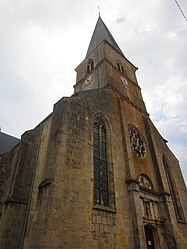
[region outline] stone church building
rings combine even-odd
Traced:
[[[55,105],[52,113],[33,129],[25,132],[18,145],[1,157],[0,168],[0,249],[187,249],[187,194],[186,189],[178,161],[167,145],[167,141],[161,136],[150,119],[144,103],[135,73],[137,69],[124,55],[111,34],[100,17],[99,17],[85,58],[76,69],[77,77],[73,95],[59,100]]]

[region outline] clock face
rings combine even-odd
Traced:
[[[125,77],[121,76],[121,80],[123,83],[123,84],[127,86],[128,84],[128,82]]]
[[[86,86],[90,84],[93,78],[93,75],[89,75],[84,82],[84,86]]]

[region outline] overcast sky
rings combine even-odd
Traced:
[[[73,92],[76,76],[74,69],[85,57],[87,50],[98,16],[98,0],[0,0],[0,125],[2,132],[18,137],[25,131],[33,128],[51,112],[55,103],[63,96],[70,96]],[[147,108],[151,118],[161,134],[168,141],[168,145],[179,160],[187,182],[187,56],[187,22],[177,6],[175,0],[100,0],[100,10],[102,18],[127,58],[138,68],[137,76]],[[185,15],[187,15],[187,0],[177,0]]]

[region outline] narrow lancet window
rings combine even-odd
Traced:
[[[124,71],[124,69],[122,65],[120,64],[122,63],[117,63],[118,69],[122,74]]]
[[[94,64],[93,60],[90,59],[88,62],[87,67],[87,73],[89,73],[93,70],[94,66]]]
[[[167,178],[170,191],[174,207],[177,219],[182,221],[186,221],[185,220],[181,204],[178,193],[177,188],[175,183],[174,178],[168,163],[164,155],[163,157],[163,162]]]
[[[96,204],[105,206],[109,206],[109,200],[108,179],[108,170],[107,159],[106,130],[102,123],[99,121],[94,124],[94,202],[95,206]]]

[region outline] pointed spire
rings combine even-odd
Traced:
[[[105,40],[116,50],[123,56],[124,56],[123,52],[121,50],[114,39],[110,32],[104,23],[100,16],[99,17],[97,23],[90,42],[86,56],[86,57],[104,40]]]

